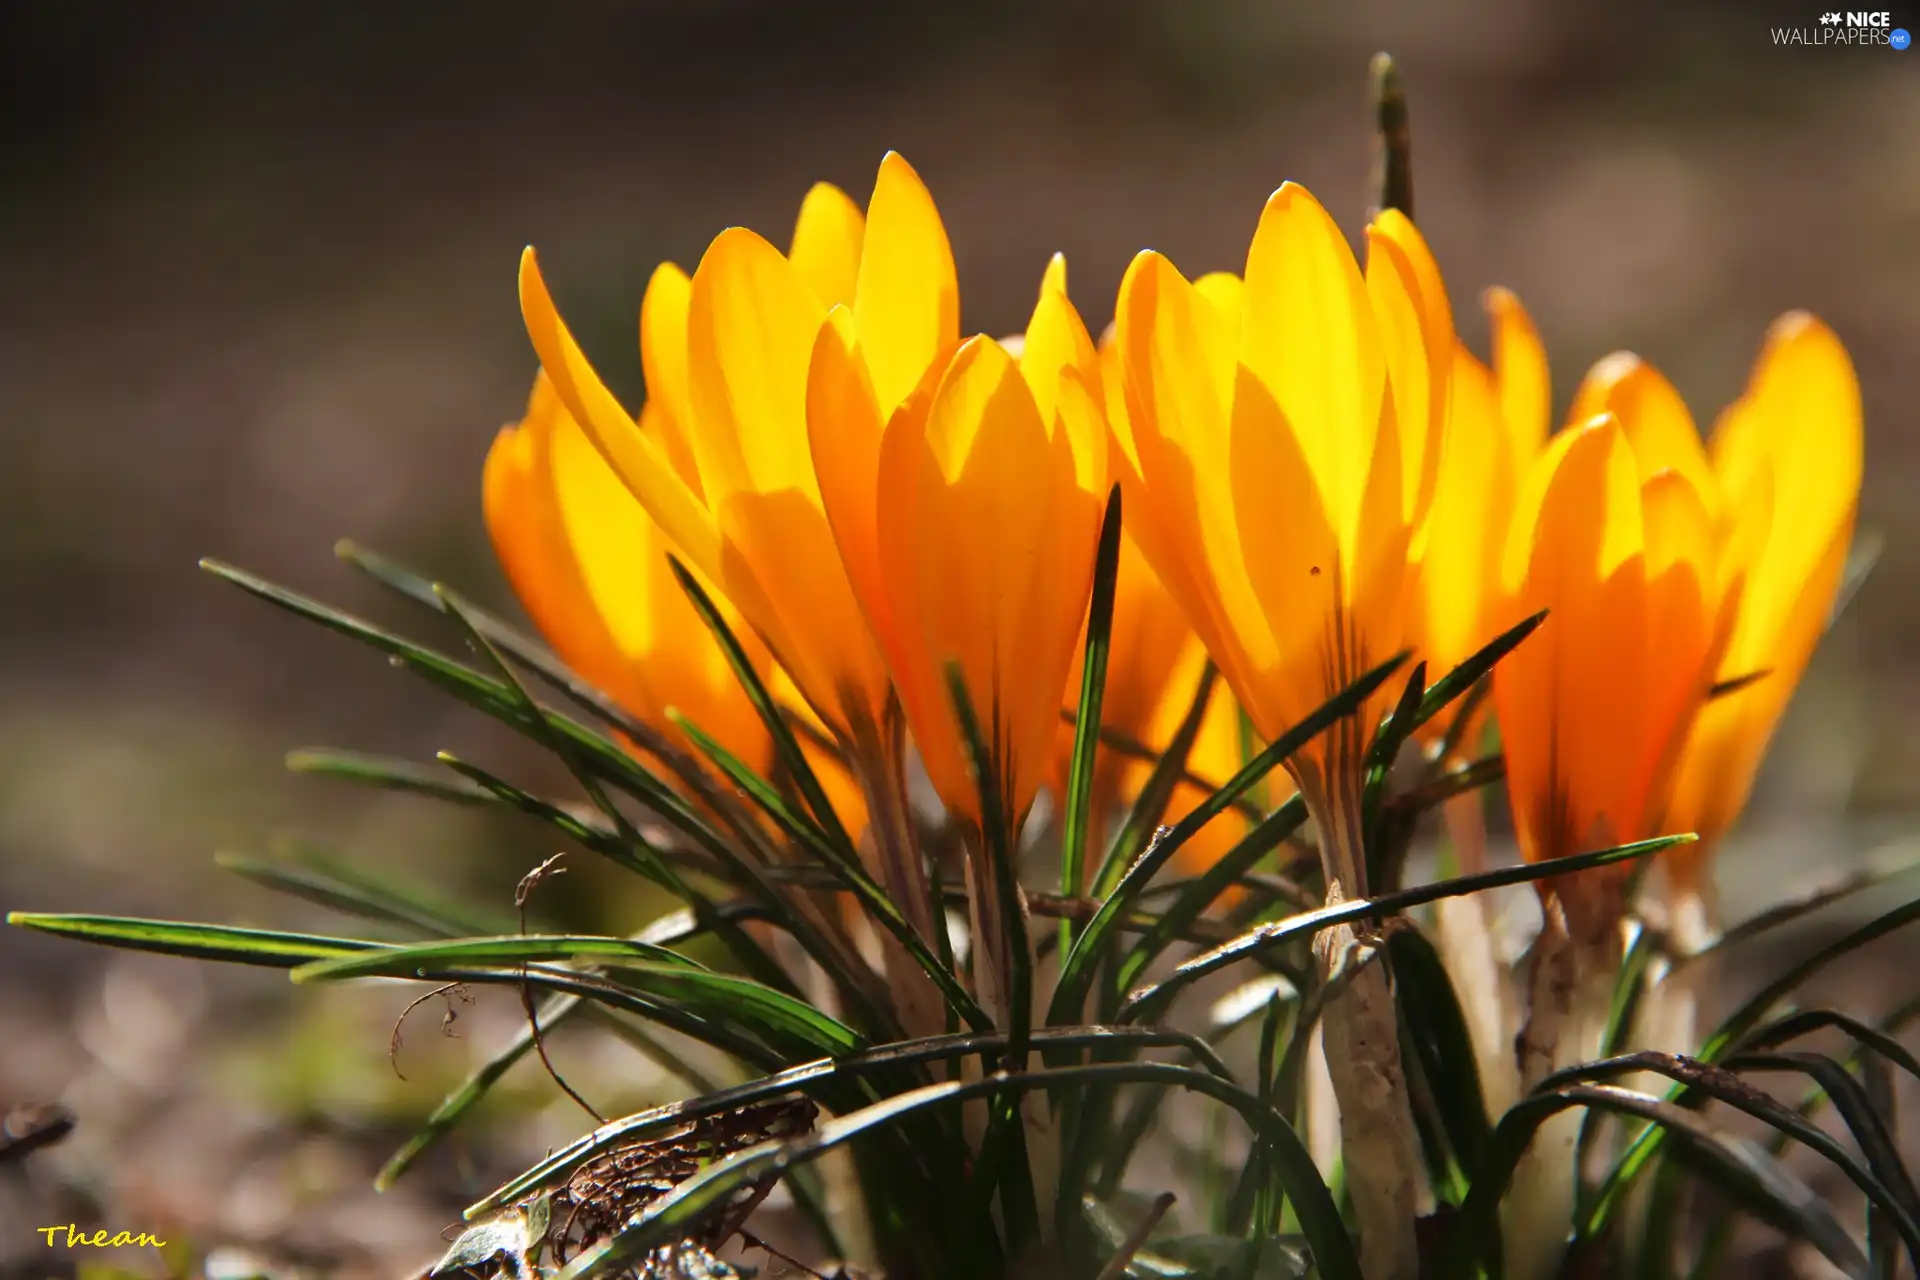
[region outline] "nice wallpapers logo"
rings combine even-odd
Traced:
[[[1912,40],[1906,28],[1894,26],[1890,12],[1823,11],[1816,25],[1805,27],[1775,27],[1771,33],[1775,45],[1866,47],[1883,46],[1898,51],[1906,51]]]

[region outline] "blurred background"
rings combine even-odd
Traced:
[[[741,0],[596,0],[555,6],[12,2],[0,14],[0,906],[339,927],[214,868],[211,855],[300,838],[506,910],[519,875],[554,848],[538,829],[284,773],[286,748],[331,743],[425,759],[441,748],[558,789],[550,764],[365,650],[250,600],[195,568],[214,555],[431,639],[448,637],[336,563],[331,544],[348,535],[510,608],[479,517],[480,463],[497,427],[518,417],[535,366],[514,303],[516,255],[535,243],[562,307],[616,390],[637,403],[636,306],[658,260],[692,266],[715,231],[745,223],[784,243],[805,187],[824,177],[863,201],[884,150],[902,150],[938,198],[957,252],[967,330],[1019,329],[1049,253],[1067,253],[1075,298],[1097,331],[1132,252],[1161,248],[1190,274],[1238,266],[1263,197],[1284,178],[1304,182],[1355,232],[1366,204],[1368,55],[1395,51],[1412,101],[1418,217],[1447,273],[1463,332],[1484,352],[1480,290],[1504,283],[1529,303],[1550,345],[1560,406],[1588,362],[1627,346],[1666,370],[1705,423],[1739,390],[1769,320],[1795,306],[1819,312],[1851,347],[1864,387],[1870,459],[1860,524],[1885,538],[1884,558],[1820,653],[1775,747],[1761,795],[1721,870],[1732,917],[1863,857],[1897,856],[1920,789],[1919,435],[1907,395],[1920,336],[1920,169],[1911,162],[1920,52],[1775,47],[1768,27],[1814,25],[1818,6],[1597,1],[1307,5],[1257,0],[1060,0],[942,5]],[[394,1072],[386,1055],[403,988],[290,991],[283,975],[136,957],[0,930],[0,1105],[58,1101],[81,1112],[79,1130],[26,1180],[0,1168],[0,1270],[37,1277],[52,1266],[32,1229],[70,1219],[248,1248],[286,1262],[397,1276],[431,1258],[464,1199],[589,1123],[531,1069],[516,1070],[496,1109],[519,1117],[503,1136],[447,1143],[412,1186],[378,1198],[366,1186],[379,1161],[519,1015],[513,1001],[416,1013]],[[620,1051],[585,1038],[565,1043],[566,1065],[612,1108],[673,1087]],[[632,927],[622,889],[579,859],[545,894],[551,913],[589,927]]]

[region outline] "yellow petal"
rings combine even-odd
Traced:
[[[1656,660],[1649,664],[1645,685],[1635,694],[1646,704],[1652,745],[1642,760],[1650,814],[1664,813],[1678,753],[1713,678],[1711,660],[1717,621],[1714,611],[1715,546],[1714,525],[1704,500],[1689,479],[1677,470],[1665,470],[1647,479],[1642,488],[1648,598],[1648,648]]]
[[[673,739],[682,737],[667,711],[674,706],[754,768],[764,768],[770,758],[771,741],[716,644],[671,575],[663,536],[554,397],[543,374],[521,427],[503,432],[487,462],[486,491],[488,521],[500,559],[527,612],[564,662],[634,716]],[[764,654],[748,634],[744,641],[757,666],[765,666]],[[722,596],[718,602],[737,627],[739,622]]]
[[[1261,380],[1292,428],[1347,558],[1352,560],[1360,507],[1380,419],[1380,402],[1386,393],[1384,360],[1366,287],[1349,246],[1329,215],[1303,188],[1289,182],[1269,199],[1248,253],[1240,349],[1240,361]]]
[[[1547,358],[1536,327],[1518,297],[1502,287],[1488,290],[1484,299],[1493,327],[1493,368],[1507,423],[1514,434],[1515,455],[1529,460],[1537,453],[1551,429],[1551,388]]]
[[[1234,487],[1233,505],[1240,544],[1259,551],[1246,560],[1251,582],[1278,652],[1278,662],[1255,672],[1245,696],[1247,709],[1264,737],[1278,736],[1336,691],[1325,688],[1333,660],[1329,623],[1341,606],[1341,549],[1295,431],[1263,383],[1243,366],[1233,403],[1231,477]]]
[[[710,505],[719,510],[731,493],[796,491],[817,505],[818,497],[808,445],[805,397],[813,345],[827,312],[790,263],[769,242],[744,228],[731,228],[714,239],[695,273],[689,305],[689,383],[699,425],[693,442]]]
[[[1837,583],[1814,572],[1833,556],[1833,543],[1849,540],[1862,476],[1862,421],[1859,385],[1848,355],[1832,330],[1810,315],[1795,312],[1774,323],[1745,394],[1730,407],[1715,430],[1712,447],[1715,468],[1730,502],[1740,502],[1764,473],[1771,478],[1774,516],[1765,545],[1758,552],[1748,578],[1741,620],[1727,664],[1749,661],[1778,668],[1783,659],[1803,662],[1823,622]]]
[[[718,581],[720,556],[717,530],[707,507],[682,479],[664,448],[639,430],[634,420],[607,390],[555,310],[531,248],[523,255],[519,281],[521,306],[528,333],[561,402],[594,443],[632,493],[663,528],[680,552],[699,570]]]
[[[1455,336],[1451,310],[1436,262],[1414,224],[1396,209],[1383,211],[1368,230],[1367,286],[1379,322],[1399,427],[1405,519],[1417,523],[1431,502],[1450,411],[1449,384],[1454,357]]]
[[[850,305],[853,301],[865,229],[865,218],[856,204],[839,188],[825,182],[814,184],[803,200],[792,239],[789,260],[823,306]]]
[[[1056,254],[1049,266],[1041,292],[1026,329],[1019,362],[1043,421],[1052,422],[1061,377],[1066,369],[1075,368],[1090,376],[1097,370],[1098,357],[1086,327],[1065,293],[1065,259]]]
[[[808,429],[820,492],[849,581],[875,635],[893,665],[899,665],[901,639],[891,613],[881,562],[876,503],[880,490],[880,462],[884,426],[866,367],[856,348],[851,315],[845,307],[836,307],[817,338],[808,384]]]
[[[1711,515],[1717,517],[1718,487],[1694,421],[1678,392],[1664,376],[1632,353],[1617,352],[1596,363],[1576,391],[1569,420],[1585,421],[1604,412],[1612,412],[1631,444],[1643,479],[1669,469],[1682,475]]]
[[[1276,651],[1248,577],[1233,513],[1230,414],[1236,370],[1237,335],[1231,319],[1184,279],[1167,259],[1150,252],[1137,256],[1122,281],[1116,319],[1116,346],[1122,371],[1124,418],[1131,430],[1132,450],[1116,449],[1116,456],[1139,465],[1137,486],[1127,465],[1121,468],[1127,527],[1134,530],[1142,549],[1236,690],[1244,689],[1249,667],[1273,665]]]
[[[853,310],[875,391],[883,413],[890,413],[918,384],[927,368],[957,341],[959,316],[958,285],[951,249],[932,197],[912,168],[897,153],[888,153],[881,165],[870,204]]]
[[[1708,845],[1731,826],[1746,802],[1767,744],[1824,628],[1851,539],[1862,466],[1862,423],[1858,383],[1846,351],[1829,328],[1802,312],[1782,317],[1771,329],[1746,391],[1722,416],[1711,443],[1712,458],[1728,507],[1743,517],[1729,536],[1726,556],[1740,567],[1735,619],[1717,668],[1721,679],[1763,670],[1770,673],[1746,689],[1707,705],[1684,751],[1670,819],[1678,828],[1698,831]]]
[[[655,435],[684,484],[698,496],[704,493],[689,435],[693,422],[687,370],[687,321],[692,282],[675,264],[664,263],[655,270],[643,297],[640,316],[640,348],[651,419],[646,428]]]
[[[1417,629],[1422,652],[1434,676],[1449,671],[1497,634],[1494,607],[1498,594],[1500,560],[1519,480],[1491,373],[1456,341],[1451,421],[1419,561],[1420,589],[1415,604],[1423,619]]]

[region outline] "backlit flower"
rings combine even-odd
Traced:
[[[1409,220],[1389,210],[1371,226],[1365,276],[1332,219],[1303,188],[1288,183],[1269,200],[1249,251],[1245,281],[1213,275],[1191,284],[1162,256],[1138,256],[1123,281],[1116,324],[1127,411],[1115,417],[1130,526],[1166,588],[1180,603],[1261,735],[1277,736],[1402,646],[1409,538],[1433,498],[1454,348],[1450,314],[1432,257]],[[1360,889],[1355,812],[1360,757],[1389,691],[1324,735],[1288,764],[1339,854],[1329,872],[1348,892]]]
[[[484,515],[500,562],[530,618],[567,665],[637,718],[672,740],[684,740],[666,712],[672,707],[756,769],[764,771],[770,762],[770,738],[715,641],[671,573],[665,538],[595,450],[542,376],[537,379],[522,422],[502,428],[489,452],[483,478]]]
[[[822,720],[844,741],[877,741],[890,691],[884,664],[854,595],[827,521],[806,432],[806,378],[814,340],[830,306],[856,300],[891,322],[873,324],[916,350],[895,364],[918,364],[913,379],[954,336],[952,323],[923,327],[919,308],[902,303],[895,288],[861,283],[862,261],[898,282],[900,225],[877,192],[873,226],[843,194],[824,183],[809,191],[797,223],[790,259],[751,231],[734,227],[714,239],[691,279],[670,263],[657,269],[642,305],[641,344],[650,400],[677,430],[648,432],[610,395],[557,314],[531,251],[522,259],[521,300],[529,333],[559,397],[685,560],[719,587],[768,644]]]
[[[979,820],[979,804],[947,685],[946,664],[958,662],[992,757],[1007,822],[1017,824],[1047,774],[1062,695],[1084,617],[1106,480],[1106,430],[1093,345],[1066,295],[1064,265],[1058,258],[1047,273],[1018,354],[985,335],[969,338],[948,358],[924,368],[889,410],[884,369],[865,353],[870,338],[856,311],[838,307],[818,338],[807,402],[827,510],[870,624],[881,642],[929,777],[950,811]]]
[[[1709,455],[1724,511],[1745,512],[1754,525],[1753,535],[1729,540],[1744,582],[1715,678],[1725,680],[1765,672],[1755,682],[1707,705],[1697,720],[1681,756],[1666,825],[1700,834],[1700,845],[1679,850],[1674,864],[1683,876],[1697,875],[1701,860],[1738,817],[1748,798],[1762,754],[1828,620],[1851,541],[1862,474],[1862,419],[1859,386],[1844,346],[1827,326],[1806,313],[1791,313],[1773,324],[1744,394],[1725,411],[1714,430]]]
[[[1680,468],[1646,469],[1661,458],[1641,456],[1620,422],[1605,414],[1556,435],[1524,480],[1500,583],[1510,619],[1549,609],[1547,624],[1494,669],[1494,695],[1506,755],[1509,792],[1522,856],[1537,862],[1656,835],[1676,755],[1705,699],[1719,653],[1728,588],[1708,495]],[[1619,916],[1617,888],[1628,871],[1617,867],[1584,874],[1579,892],[1560,891],[1572,933],[1591,942],[1605,936]]]

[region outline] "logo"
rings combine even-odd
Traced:
[[[1894,26],[1891,13],[1887,11],[1821,11],[1817,23],[1804,27],[1777,27],[1770,30],[1774,45],[1862,48],[1881,46],[1904,51],[1912,41],[1907,29]]]

